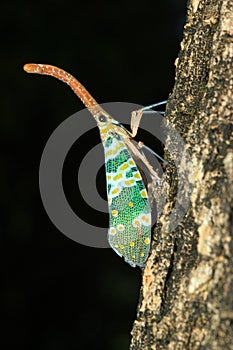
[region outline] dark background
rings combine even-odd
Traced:
[[[79,245],[58,231],[50,221],[41,202],[38,184],[38,171],[42,152],[46,142],[53,131],[63,120],[83,107],[72,92],[63,84],[51,78],[25,74],[22,68],[25,63],[31,62],[48,63],[60,66],[76,76],[88,89],[99,102],[123,101],[145,105],[166,99],[174,83],[174,62],[178,54],[186,12],[186,0],[151,1],[85,2],[51,1],[45,3],[26,1],[19,3],[8,2],[1,6],[1,75],[2,81],[0,129],[1,149],[1,199],[0,203],[1,275],[0,304],[3,321],[0,339],[0,349],[18,348],[47,350],[60,349],[104,349],[123,350],[128,349],[132,324],[136,314],[141,278],[141,270],[130,267],[110,249],[97,249]],[[74,195],[77,184],[70,182],[70,190]],[[77,170],[70,165],[70,180]],[[88,141],[82,146],[88,148]]]

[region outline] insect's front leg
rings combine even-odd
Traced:
[[[127,146],[130,150],[135,159],[139,160],[140,159],[145,165],[150,175],[151,179],[151,180],[147,185],[147,189],[149,202],[151,207],[152,207],[153,203],[156,199],[156,194],[155,189],[157,189],[160,184],[161,179],[160,178],[155,170],[149,162],[143,153],[141,153],[140,148],[140,147],[136,141],[129,139],[131,138],[127,138],[124,140]]]
[[[140,141],[137,143],[132,140],[128,139],[127,144],[130,149],[135,157],[143,162],[147,168],[150,174],[152,181],[147,184],[149,200],[151,207],[155,199],[155,190],[160,184],[161,180],[157,173],[148,161],[142,151],[142,148],[145,148],[155,155],[158,158],[167,164],[169,164],[155,152],[148,147],[144,145],[144,143]],[[142,109],[132,112],[131,117],[131,132],[130,134],[132,138],[136,136],[140,123],[143,113],[156,113],[150,109],[163,104],[167,103],[167,100],[155,104],[144,107]],[[162,113],[161,111],[157,113]]]
[[[131,114],[131,136],[134,138],[137,134],[138,128],[140,124],[141,118],[143,113],[142,109],[141,109],[137,111],[133,111]]]
[[[140,146],[133,140],[132,140],[128,137],[124,139],[124,140],[126,144],[132,153],[135,158],[136,159],[141,160],[145,165],[152,179],[152,182],[155,183],[155,181],[158,185],[160,182],[160,178],[157,173],[149,162],[145,156],[145,155],[140,152]]]
[[[164,112],[151,111],[150,109],[151,109],[160,105],[166,104],[168,100],[164,100],[166,101],[159,102],[142,108],[136,111],[133,111],[131,114],[131,137],[135,137],[137,135],[138,127],[139,127],[142,116],[145,113],[158,113],[163,114]]]

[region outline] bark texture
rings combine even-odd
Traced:
[[[166,142],[167,158],[173,165],[176,158],[180,159],[176,166],[166,167],[166,181],[162,195],[167,191],[167,201],[154,231],[151,255],[143,271],[141,296],[138,308],[137,318],[133,326],[130,350],[165,349],[186,349],[233,350],[233,193],[233,0],[192,0],[188,3],[187,20],[180,52],[176,62],[176,78],[175,85],[167,106],[166,118],[184,139],[185,146],[181,146],[175,135],[168,137]],[[174,224],[175,216],[183,211],[185,215],[178,225]],[[190,158],[183,161],[181,155],[183,151],[188,152]],[[176,198],[179,190],[183,197]],[[191,201],[187,210],[187,200]],[[173,215],[171,226],[171,211]]]

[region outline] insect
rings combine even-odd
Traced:
[[[160,179],[156,172],[141,151],[143,143],[136,143],[133,139],[137,132],[143,112],[147,109],[167,102],[165,101],[140,109],[142,110],[132,112],[131,125],[131,133],[101,107],[78,80],[68,73],[57,67],[45,64],[26,64],[23,69],[29,73],[34,73],[52,76],[68,84],[75,93],[89,110],[96,121],[98,126],[105,154],[105,164],[108,204],[109,210],[109,219],[108,240],[110,245],[117,254],[133,267],[138,266],[143,267],[149,255],[151,240],[151,207],[147,189],[135,161],[140,160],[144,163],[150,174],[153,183],[158,184]]]

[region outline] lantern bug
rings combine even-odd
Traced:
[[[68,84],[90,112],[96,121],[98,126],[102,143],[104,148],[105,158],[105,166],[109,215],[109,219],[108,240],[110,245],[117,254],[133,267],[138,266],[143,267],[149,255],[151,239],[151,205],[147,189],[137,165],[136,161],[141,160],[147,169],[154,185],[159,183],[160,179],[157,173],[150,164],[141,150],[143,147],[148,148],[141,142],[137,143],[132,139],[136,136],[140,121],[143,113],[149,112],[149,109],[168,102],[165,101],[143,108],[137,111],[132,112],[131,123],[131,133],[99,105],[79,81],[71,75],[63,70],[54,66],[43,64],[34,64],[32,63],[24,65],[24,70],[29,73],[34,73],[52,76]],[[152,152],[158,157],[168,164],[153,151]]]

